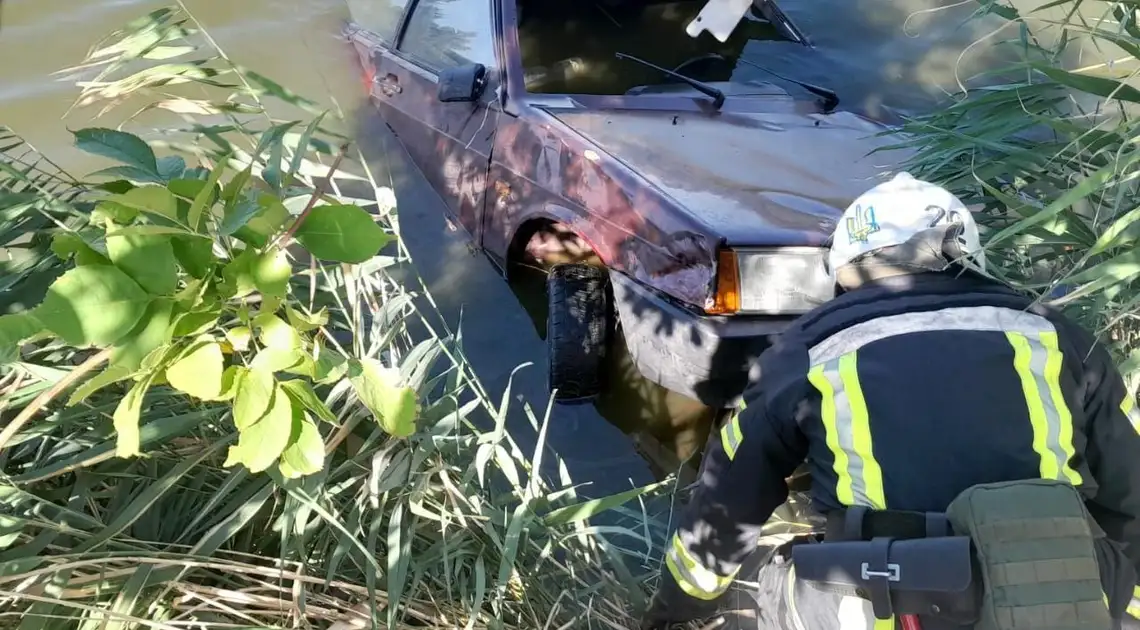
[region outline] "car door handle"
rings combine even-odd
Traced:
[[[398,78],[392,74],[388,74],[384,77],[378,78],[376,82],[379,88],[382,93],[387,96],[391,96],[402,92],[402,88],[399,84]]]

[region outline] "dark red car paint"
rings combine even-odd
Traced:
[[[638,96],[536,95],[525,92],[514,1],[493,0],[498,68],[488,68],[489,83],[479,103],[442,103],[437,100],[437,77],[368,32],[351,25],[346,31],[362,62],[371,87],[372,98],[413,159],[473,241],[504,269],[514,240],[531,221],[547,220],[564,224],[588,244],[611,270],[619,271],[699,312],[714,296],[717,249],[727,244],[770,246],[823,244],[839,213],[850,199],[876,182],[854,174],[826,195],[812,181],[802,187],[812,191],[786,190],[720,177],[714,146],[698,171],[684,164],[691,140],[679,131],[665,147],[638,147],[636,138],[616,138],[613,144],[633,156],[640,150],[649,165],[655,151],[664,150],[682,161],[675,171],[657,169],[657,184],[647,171],[604,150],[605,113],[635,113],[641,121],[674,126],[691,121],[732,126],[733,130],[782,131],[764,120],[766,114],[816,127],[829,120],[814,102],[793,100],[786,92],[759,89],[756,95],[728,98],[720,112],[713,110],[707,97],[699,94]],[[685,196],[716,200],[708,206],[678,201]],[[797,146],[778,149],[795,156]],[[756,163],[753,168],[774,170],[767,164]],[[786,178],[777,176],[776,187]]]

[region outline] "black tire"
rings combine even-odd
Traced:
[[[612,330],[610,290],[608,272],[603,268],[582,264],[561,264],[552,268],[547,279],[548,313],[547,323],[548,367],[548,383],[556,402],[563,403],[587,402],[599,395],[604,387],[606,362]]]

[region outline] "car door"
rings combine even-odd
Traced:
[[[396,51],[384,51],[375,79],[378,96],[387,120],[427,179],[444,200],[457,223],[465,229],[478,245],[481,240],[481,225],[490,155],[499,118],[499,108],[496,98],[499,80],[492,0],[411,0]],[[478,62],[487,68],[487,85],[476,102],[442,102],[437,98],[440,72]]]

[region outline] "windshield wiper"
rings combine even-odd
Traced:
[[[825,113],[829,113],[837,107],[840,101],[837,93],[830,89],[821,87],[805,82],[786,77],[764,67],[740,57],[737,61],[753,67],[779,78],[804,88],[806,90],[820,97],[823,101],[822,105]]]
[[[628,59],[637,62],[680,80],[686,83],[698,91],[712,98],[714,107],[719,110],[723,105],[725,98],[724,92],[712,86],[674,71],[661,67],[642,59],[618,51],[614,56],[619,59]]]
[[[809,47],[813,47],[805,35],[787,16],[773,0],[754,0],[753,7],[757,9],[763,17],[786,37],[794,42]]]

